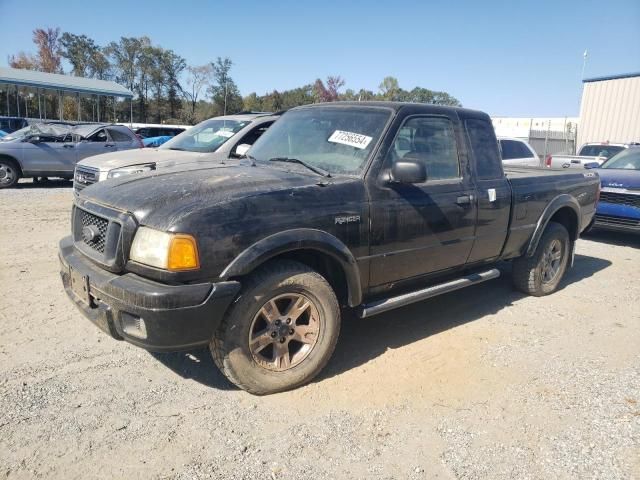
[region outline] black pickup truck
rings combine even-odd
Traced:
[[[312,105],[289,110],[256,142],[245,159],[231,163],[150,172],[101,182],[82,191],[73,203],[72,234],[60,242],[61,275],[66,292],[83,314],[112,336],[153,351],[175,351],[209,345],[217,367],[238,387],[259,395],[296,387],[312,379],[327,364],[337,342],[343,309],[352,309],[362,318],[498,277],[497,261],[513,260],[513,282],[519,290],[537,296],[553,293],[573,259],[574,243],[593,217],[599,191],[599,178],[591,171],[513,168],[504,172],[490,117],[479,111],[418,104],[363,102]]]

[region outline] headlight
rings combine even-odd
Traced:
[[[114,169],[109,171],[107,178],[116,178],[127,175],[138,173],[142,173],[148,171],[155,170],[155,164],[153,163],[147,164],[135,165],[119,168]]]
[[[192,236],[184,234],[176,234],[163,232],[146,227],[141,227],[137,230],[131,247],[130,260],[154,267],[174,271],[190,270],[199,268],[199,259],[196,241]]]

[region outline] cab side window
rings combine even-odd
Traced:
[[[493,179],[503,177],[502,164],[498,147],[498,143],[491,123],[485,120],[477,119],[466,119],[465,125],[469,142],[475,161],[477,175],[479,179]]]
[[[456,139],[452,122],[448,119],[443,117],[413,117],[408,119],[400,129],[389,154],[395,159],[405,159],[424,163],[427,173],[427,181],[459,178],[460,170]]]

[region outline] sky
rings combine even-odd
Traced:
[[[294,88],[334,74],[346,79],[346,88],[376,90],[384,76],[396,76],[402,88],[409,90],[416,86],[445,91],[459,99],[465,107],[483,110],[494,116],[578,116],[582,85],[583,51],[588,50],[584,77],[640,72],[640,0],[576,1],[571,0],[507,1],[405,1],[381,2],[352,0],[292,1],[233,1],[157,0],[153,2],[112,0],[99,5],[86,1],[0,0],[0,66],[6,66],[9,54],[35,50],[31,39],[33,28],[52,27],[93,38],[101,46],[125,36],[149,36],[153,43],[181,54],[190,65],[201,65],[227,55],[235,63],[231,73],[243,95]]]

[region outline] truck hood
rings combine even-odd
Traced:
[[[640,170],[622,169],[609,169],[601,168],[596,170],[601,180],[601,184],[603,188],[617,188],[640,191]]]
[[[196,164],[186,169],[182,166],[112,179],[94,184],[81,191],[80,200],[87,200],[132,213],[139,223],[162,230],[171,231],[186,216],[202,209],[230,202],[240,198],[246,198],[274,192],[316,185],[325,179],[314,174],[309,174],[268,166],[250,166],[246,161],[242,164],[232,163],[206,167]]]
[[[204,153],[174,150],[154,148],[146,148],[142,149],[138,149],[119,151],[102,154],[90,157],[78,163],[78,165],[99,169],[101,171],[108,171],[117,168],[140,164],[155,163],[157,168],[163,168],[174,165],[181,162],[185,162],[214,159],[218,157],[213,153]]]

